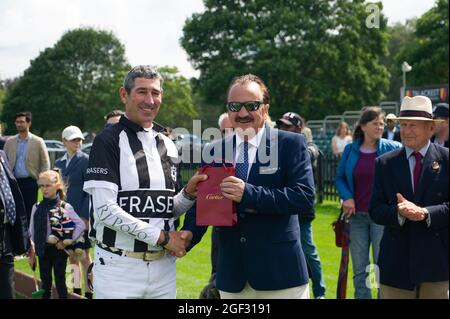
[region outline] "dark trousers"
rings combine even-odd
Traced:
[[[23,197],[24,202],[26,210],[28,225],[30,222],[31,211],[33,206],[37,201],[38,189],[37,181],[30,177],[26,178],[17,178],[18,184]]]
[[[1,256],[0,259],[0,299],[15,299],[14,280],[14,259],[12,255],[7,256]]]
[[[58,295],[60,299],[67,299],[67,288],[65,280],[65,275],[67,263],[68,256],[64,250],[59,250],[53,245],[46,245],[44,255],[45,256],[39,257],[40,276],[42,283],[42,287],[45,291],[43,299],[51,299],[52,277],[52,269],[55,277],[55,284]]]

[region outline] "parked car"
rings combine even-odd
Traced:
[[[61,157],[66,153],[66,149],[64,145],[61,141],[55,140],[44,140],[45,145],[46,145],[50,160],[50,164],[52,168],[53,167],[56,160],[57,159]]]
[[[57,151],[61,150],[65,151],[66,149],[64,145],[61,141],[55,140],[44,140],[44,144],[45,143],[48,150]]]

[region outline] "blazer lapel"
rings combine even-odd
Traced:
[[[402,196],[410,200],[414,197],[414,194],[412,186],[412,180],[411,173],[409,167],[409,162],[407,158],[405,148],[402,149],[401,155],[398,159],[398,163],[396,166],[395,172],[397,175],[393,180],[399,182],[400,187]]]
[[[75,153],[70,161],[68,166],[66,166],[66,170],[69,171],[69,168],[73,167],[78,161],[78,153]],[[66,163],[67,163],[68,158],[67,160],[66,158]],[[68,164],[64,164],[66,165]]]

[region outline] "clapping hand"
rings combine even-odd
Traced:
[[[397,205],[399,214],[412,221],[421,221],[425,219],[425,214],[423,209],[422,208],[407,200],[399,193],[396,193],[398,202]]]

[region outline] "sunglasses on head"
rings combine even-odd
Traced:
[[[239,112],[243,106],[248,112],[249,112],[258,110],[261,105],[264,104],[262,101],[248,101],[246,102],[228,102],[226,105],[228,110],[232,112]]]

